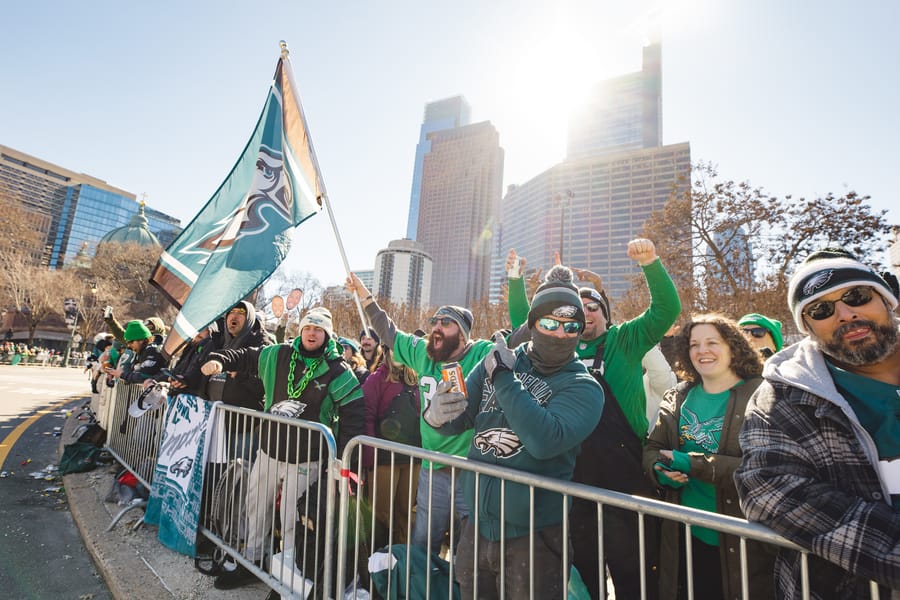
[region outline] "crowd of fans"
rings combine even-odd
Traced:
[[[350,439],[364,433],[452,455],[762,522],[810,551],[809,568],[813,597],[861,598],[872,578],[885,589],[900,589],[900,350],[898,346],[898,284],[841,249],[813,254],[791,279],[789,304],[805,340],[784,349],[781,323],[764,315],[696,314],[682,319],[678,292],[648,239],[630,241],[627,253],[642,269],[651,298],[645,313],[617,324],[599,275],[583,269],[554,265],[531,298],[527,298],[523,259],[512,250],[507,258],[510,331],[499,324],[491,340],[470,338],[476,315],[463,306],[440,306],[422,331],[401,332],[358,277],[350,273],[345,287],[360,299],[369,325],[356,335],[336,332],[328,308],[315,306],[303,315],[296,339],[283,340],[284,322],[274,335],[266,330],[251,303],[242,300],[194,338],[170,366],[159,351],[167,327],[157,318],[120,324],[109,315],[110,337],[98,344],[94,383],[168,381],[172,390],[291,418],[319,421],[333,430],[340,454]],[[684,598],[691,567],[695,598],[742,597],[740,540],[712,530],[648,518],[639,525],[636,513],[605,507],[600,520],[594,502],[574,502],[567,540],[559,495],[507,485],[503,501],[491,477],[454,477],[438,463],[388,465],[368,449],[359,468],[369,479],[392,469],[395,488],[380,487],[377,519],[390,519],[388,498],[394,498],[395,538],[438,553],[453,519],[463,525],[455,560],[463,598],[496,597],[501,576],[509,597],[560,597],[567,567],[575,565],[593,598],[600,597],[600,583],[609,573],[618,597]],[[254,498],[281,499],[284,544],[291,545],[293,517],[287,513],[301,490],[319,476],[314,447],[277,428],[260,431],[234,423],[229,428],[252,461],[250,488]],[[750,544],[746,545],[750,598],[791,597],[799,587],[798,553]],[[247,558],[260,561],[274,549],[264,547],[268,500],[249,510]],[[252,573],[239,566],[217,577],[216,587],[227,589],[252,581]],[[452,388],[441,372],[449,363],[460,370],[466,385]],[[598,562],[597,521],[603,522],[603,563]],[[306,446],[310,455],[288,455],[287,446]],[[522,572],[532,557],[543,565],[535,572]],[[651,390],[650,380],[669,382],[664,392]],[[691,535],[692,561],[685,559],[685,535]],[[647,353],[653,354],[654,373],[648,376]],[[496,560],[500,547],[507,551],[506,562]],[[402,493],[413,481],[415,497]],[[539,530],[540,544],[528,533]]]
[[[16,364],[50,366],[59,366],[63,364],[64,354],[57,350],[28,344],[23,342],[4,341],[0,343],[0,364]],[[70,362],[74,361],[79,362],[84,358],[84,353],[73,351],[70,355]]]

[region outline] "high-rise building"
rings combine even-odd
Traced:
[[[405,239],[389,241],[388,248],[379,251],[376,258],[374,284],[372,288],[378,298],[386,298],[397,304],[404,304],[416,308],[424,308],[429,306],[432,280],[432,270],[433,262],[431,256],[423,250],[420,244],[412,240]]]
[[[41,230],[47,237],[40,261],[52,268],[60,268],[74,259],[84,247],[92,256],[98,241],[112,229],[126,225],[139,210],[140,206],[134,194],[110,185],[100,179],[81,173],[77,173],[5,146],[0,145],[0,190],[21,201],[28,210],[41,217]],[[180,233],[180,220],[146,206],[145,212],[149,227],[164,246]]]
[[[736,228],[728,228],[713,234],[713,242],[724,258],[720,264],[716,259],[712,248],[707,247],[707,275],[714,281],[724,281],[725,273],[721,272],[723,269],[727,271],[730,278],[734,279],[739,286],[745,289],[752,289],[756,264],[753,255],[753,246],[743,225]]]
[[[423,158],[423,164],[417,240],[434,261],[430,303],[468,305],[488,297],[490,281],[492,240],[501,195],[504,153],[499,144],[499,133],[489,121],[429,133],[430,150]]]
[[[585,105],[570,119],[566,160],[521,185],[509,187],[502,203],[501,223],[494,249],[491,298],[498,297],[500,286],[505,280],[505,257],[510,247],[527,258],[529,269],[541,267],[546,271],[553,263],[553,252],[559,251],[565,264],[594,271],[602,277],[608,296],[617,297],[629,288],[631,276],[640,271],[627,256],[627,242],[637,236],[651,212],[661,209],[674,190],[683,191],[690,181],[690,145],[685,143],[662,146],[661,46],[655,43],[643,48],[643,70],[600,82]]]
[[[470,122],[471,107],[463,96],[455,96],[426,104],[424,114],[423,122],[420,128],[420,136],[416,148],[415,162],[411,192],[406,238],[416,241],[422,179],[422,172],[424,157],[430,150],[430,141],[427,135],[435,131],[467,126]]]
[[[568,131],[567,160],[574,160],[605,153],[612,153],[660,146],[662,142],[662,104],[661,45],[657,43],[643,47],[642,70],[599,82],[588,99],[570,118]]]
[[[363,270],[354,271],[354,273],[366,287],[366,288],[371,290],[374,289],[375,281],[375,269],[367,269]]]
[[[566,161],[551,168],[522,185],[510,186],[502,202],[501,225],[495,250],[491,297],[497,299],[500,284],[505,281],[505,256],[511,247],[527,259],[527,269],[541,267],[546,271],[553,263],[553,253],[559,250],[564,264],[586,269],[599,273],[608,296],[618,297],[629,287],[631,275],[640,271],[627,256],[627,243],[638,234],[644,222],[654,210],[661,209],[676,186],[690,185],[690,147],[688,143],[670,145]]]

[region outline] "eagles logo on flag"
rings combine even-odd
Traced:
[[[282,45],[282,51],[263,111],[243,152],[223,183],[185,229],[162,254],[150,280],[180,311],[164,344],[163,353],[169,358],[181,345],[239,301],[244,299],[270,276],[288,253],[292,229],[321,210],[325,190],[300,101],[293,80],[286,45]]]

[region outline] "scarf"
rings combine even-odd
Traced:
[[[562,338],[545,334],[532,327],[531,332],[532,340],[526,348],[526,353],[532,362],[536,371],[541,375],[549,375],[558,371],[575,358],[575,349],[579,340],[577,336],[570,336]]]

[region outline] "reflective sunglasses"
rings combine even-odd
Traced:
[[[442,327],[448,327],[456,321],[448,317],[444,317],[440,318],[436,317],[432,317],[430,320],[430,325],[433,327],[440,323]]]
[[[600,304],[597,302],[590,302],[585,304],[584,305],[584,309],[587,311],[592,312],[596,312],[601,309],[600,308]]]
[[[246,315],[247,314],[247,310],[245,308],[241,307],[237,307],[230,310],[229,310],[228,314],[230,314],[234,313]]]
[[[755,338],[763,338],[768,332],[765,328],[757,326],[758,327],[754,327],[742,328],[742,332],[750,335]]]
[[[538,322],[542,328],[548,331],[555,331],[562,325],[563,329],[566,334],[576,334],[580,332],[582,328],[582,324],[576,321],[562,322],[556,319],[546,317],[538,320]]]
[[[847,290],[838,300],[828,301],[823,300],[812,303],[805,308],[804,313],[813,320],[824,320],[834,315],[836,302],[840,301],[851,307],[857,307],[865,305],[871,301],[875,293],[872,287],[865,286],[859,286]]]

